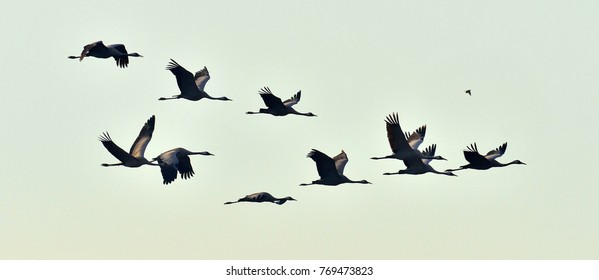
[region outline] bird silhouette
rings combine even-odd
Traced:
[[[406,165],[407,169],[399,170],[398,172],[386,173],[382,175],[386,175],[407,174],[416,175],[428,173],[432,173],[445,175],[452,176],[458,176],[448,171],[441,172],[436,170],[429,165],[432,159],[428,159],[424,158],[423,159],[412,157],[407,159],[403,160],[405,165]],[[436,149],[436,144],[432,144],[432,145],[428,147],[424,150],[423,154],[427,156],[434,156]]]
[[[129,153],[128,153],[114,143],[111,138],[108,132],[104,132],[99,138],[99,139],[107,150],[116,158],[120,161],[120,163],[112,164],[103,163],[102,166],[106,167],[111,166],[115,166],[138,167],[144,165],[156,165],[147,160],[144,156],[145,150],[150,141],[151,140],[155,125],[155,116],[151,116],[141,129],[138,136],[132,145]]]
[[[199,71],[193,74],[181,66],[171,58],[171,62],[167,65],[166,69],[171,71],[175,76],[181,94],[170,97],[162,97],[158,99],[161,100],[179,99],[181,98],[193,101],[197,101],[205,98],[214,100],[231,101],[231,99],[224,97],[213,97],[207,94],[204,90],[205,86],[210,77],[209,73],[206,67]]]
[[[411,134],[404,133],[399,122],[399,118],[397,113],[392,113],[386,117],[385,121],[386,123],[387,137],[393,154],[381,157],[370,157],[375,160],[384,159],[394,159],[405,160],[413,157],[422,159],[423,158],[430,159],[445,160],[445,158],[438,156],[425,155],[417,149],[420,144],[423,141],[426,130],[426,126],[421,127]]]
[[[264,102],[267,108],[262,108],[257,112],[248,111],[246,114],[270,114],[276,116],[284,116],[289,114],[293,114],[307,116],[317,116],[311,112],[305,113],[301,113],[292,108],[292,107],[300,101],[301,95],[301,91],[299,91],[293,96],[287,100],[283,101],[278,97],[274,95],[268,87],[263,87],[259,93]]]
[[[469,163],[460,167],[456,169],[451,169],[445,170],[451,172],[464,169],[471,169],[484,170],[495,167],[502,167],[514,164],[526,164],[519,160],[515,160],[505,164],[496,161],[496,158],[501,157],[505,152],[507,148],[507,142],[501,145],[497,148],[488,152],[485,156],[481,155],[478,151],[476,143],[472,144],[466,148],[463,153],[465,158]]]
[[[177,170],[180,174],[182,179],[186,179],[190,178],[195,174],[191,164],[189,156],[192,155],[199,155],[212,156],[214,155],[206,151],[200,152],[194,152],[178,147],[164,152],[157,157],[152,160],[157,162],[160,167],[163,180],[163,184],[167,185],[174,181],[177,177]]]
[[[137,53],[128,53],[124,45],[120,44],[104,45],[102,41],[99,41],[86,45],[85,45],[83,50],[79,56],[69,56],[68,59],[79,59],[80,62],[85,57],[89,56],[103,59],[113,57],[115,60],[118,67],[124,68],[128,66],[129,60],[129,56],[136,57],[144,57]]]
[[[471,90],[469,89],[464,91],[466,92],[465,93],[471,96]]]
[[[258,202],[256,203],[268,202],[277,203],[275,204],[281,205],[290,200],[292,201],[296,201],[295,199],[289,196],[281,198],[276,198],[269,193],[267,192],[260,192],[252,194],[251,194],[244,196],[246,197],[241,198],[236,201],[226,202],[224,203],[225,205],[237,203],[242,202]]]
[[[303,183],[299,186],[307,186],[315,184],[334,186],[345,183],[349,183],[372,184],[365,180],[354,181],[343,175],[344,168],[348,161],[346,153],[342,150],[340,154],[332,158],[321,152],[313,148],[308,154],[307,157],[311,158],[316,164],[317,169],[320,179],[313,181],[310,183]]]

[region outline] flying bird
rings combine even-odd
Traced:
[[[399,118],[397,113],[392,113],[386,117],[386,123],[387,137],[393,154],[381,157],[370,157],[375,160],[384,159],[388,159],[392,158],[402,160],[408,159],[413,157],[423,159],[421,158],[430,159],[445,160],[445,158],[438,156],[425,155],[417,149],[420,144],[423,141],[426,130],[426,126],[423,126],[417,129],[414,133],[410,134],[404,133],[399,122]]]
[[[502,156],[505,152],[507,148],[507,142],[501,145],[497,148],[488,152],[485,156],[481,155],[478,151],[476,143],[472,144],[466,148],[463,153],[465,158],[469,163],[460,167],[456,169],[451,169],[445,170],[450,172],[465,169],[471,169],[484,170],[495,167],[502,167],[507,166],[513,164],[526,164],[519,160],[515,160],[505,164],[496,161],[496,159]]]
[[[144,57],[136,52],[132,53],[128,53],[124,45],[120,44],[104,45],[102,41],[98,41],[90,44],[85,45],[83,50],[79,56],[69,56],[68,59],[79,59],[80,62],[83,58],[89,56],[103,59],[113,57],[115,60],[118,67],[124,68],[128,66],[129,60],[128,56],[137,57]]]
[[[213,97],[207,94],[204,90],[205,85],[210,78],[209,72],[206,67],[199,71],[193,74],[181,66],[171,58],[171,62],[167,65],[166,69],[171,71],[175,76],[181,94],[170,97],[162,97],[158,100],[163,100],[178,99],[182,98],[193,101],[197,101],[205,98],[214,100],[231,101],[231,99],[224,97]]]
[[[259,192],[257,193],[251,194],[244,196],[246,197],[241,198],[236,201],[226,202],[224,203],[225,205],[230,204],[232,204],[240,202],[255,202],[259,203],[266,202],[271,202],[280,205],[284,204],[287,200],[296,201],[295,199],[289,196],[288,196],[281,198],[277,198],[273,197],[270,193],[266,192]]]
[[[305,113],[301,113],[292,108],[292,107],[300,101],[301,95],[301,91],[299,91],[293,96],[287,100],[283,101],[278,97],[274,95],[268,87],[263,87],[259,92],[259,93],[265,104],[268,108],[262,108],[257,112],[246,112],[246,114],[270,114],[276,116],[284,116],[289,114],[293,114],[307,116],[317,116],[311,112]]]
[[[167,185],[174,181],[177,177],[177,172],[179,172],[182,179],[186,179],[190,178],[195,174],[192,167],[189,156],[192,155],[199,155],[212,156],[214,155],[206,151],[200,152],[194,152],[187,150],[183,148],[175,148],[164,152],[157,157],[151,161],[157,161],[160,167],[163,180],[163,184]]]
[[[152,137],[155,125],[155,116],[153,115],[143,126],[138,136],[132,145],[129,153],[128,153],[114,143],[111,138],[108,132],[104,132],[99,138],[99,139],[107,150],[116,158],[120,161],[120,163],[112,164],[103,163],[102,166],[106,167],[111,166],[118,166],[120,165],[128,167],[139,167],[143,165],[158,165],[152,163],[145,158],[144,155],[145,150]]]
[[[416,175],[428,173],[432,173],[445,175],[452,176],[458,176],[449,171],[440,172],[436,170],[429,165],[432,159],[411,157],[407,159],[403,160],[405,165],[406,165],[407,169],[400,170],[397,172],[389,173],[385,173],[382,175],[386,175],[407,174]],[[427,156],[434,156],[436,149],[436,144],[432,144],[432,145],[428,147],[424,150],[423,154]]]
[[[342,174],[348,161],[346,153],[342,150],[340,154],[332,158],[321,152],[313,148],[308,154],[307,157],[311,158],[316,164],[317,169],[320,179],[316,180],[311,183],[303,183],[299,186],[306,186],[316,184],[334,186],[345,183],[349,183],[372,184],[365,180],[355,181],[351,180]]]
[[[466,92],[465,93],[471,96],[471,90],[469,89],[464,91]]]

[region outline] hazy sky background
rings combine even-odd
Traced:
[[[0,167],[0,259],[576,259],[599,258],[599,194],[595,142],[597,138],[599,45],[598,1],[108,1],[90,3],[78,1],[12,1],[0,11],[0,29],[2,33],[0,79],[3,160]],[[426,123],[428,130],[422,148],[436,142],[438,153],[449,160],[431,163],[438,171],[466,164],[461,150],[474,141],[483,154],[508,141],[508,150],[499,162],[520,159],[528,164],[481,171],[463,170],[455,177],[430,174],[382,176],[405,167],[397,160],[375,161],[368,158],[390,154],[383,120],[390,112],[399,112],[402,128],[411,131]],[[145,154],[148,159],[174,147],[213,152],[214,157],[193,156],[195,177],[164,186],[157,166],[101,168],[100,164],[117,162],[96,138],[107,130],[117,144],[127,151],[146,120],[156,114],[156,129]],[[192,73],[207,65],[211,75],[205,91],[214,96],[227,96],[235,101],[158,101],[158,97],[179,94],[174,75],[164,69],[171,57]],[[344,174],[355,180],[366,179],[374,184],[302,187],[298,184],[318,179],[314,162],[305,156],[313,147],[333,156],[344,149],[350,158]],[[283,100],[302,89],[298,111],[315,113],[319,117],[248,115],[244,112],[264,107],[257,90],[266,85]],[[96,41],[125,44],[129,52],[139,52],[145,58],[131,58],[129,68],[119,69],[112,59],[69,60],[66,56],[79,54],[84,45]],[[259,191],[298,199],[284,204],[222,204]],[[472,88],[472,97],[462,92]]]

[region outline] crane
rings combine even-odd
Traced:
[[[115,60],[118,67],[123,68],[127,67],[129,62],[129,56],[136,57],[144,57],[136,52],[132,53],[128,53],[124,45],[120,44],[104,45],[102,41],[98,41],[84,46],[83,50],[79,56],[69,56],[68,59],[79,59],[79,61],[82,61],[84,57],[88,57],[89,56],[103,59],[113,57]]]
[[[175,76],[181,94],[170,97],[162,97],[158,99],[161,100],[179,99],[181,98],[193,101],[197,101],[205,98],[214,100],[231,101],[231,99],[224,97],[213,97],[207,94],[204,90],[206,84],[210,77],[208,70],[206,67],[199,71],[193,74],[181,66],[175,61],[172,58],[166,68],[166,69],[171,71]]]
[[[268,87],[263,87],[259,92],[260,95],[264,102],[267,108],[262,108],[257,112],[248,111],[246,114],[270,114],[276,116],[284,116],[289,114],[293,114],[307,116],[317,116],[311,112],[305,113],[301,113],[292,108],[292,107],[300,101],[301,95],[301,90],[297,92],[294,96],[284,101],[283,101],[278,97],[274,95]]]

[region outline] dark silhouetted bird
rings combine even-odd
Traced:
[[[445,160],[445,158],[438,156],[434,156],[422,154],[417,148],[423,140],[426,130],[426,126],[421,127],[411,134],[404,133],[399,122],[399,118],[397,113],[393,113],[388,115],[385,121],[386,123],[387,137],[393,154],[382,157],[371,157],[375,160],[392,158],[401,160],[408,159],[413,157],[423,159],[421,158],[432,159]]]
[[[99,138],[99,139],[107,150],[116,158],[120,161],[120,163],[112,164],[103,163],[102,166],[118,166],[120,165],[128,167],[138,167],[144,165],[156,165],[147,160],[144,156],[145,150],[152,137],[155,125],[155,116],[152,116],[143,126],[138,136],[132,145],[129,153],[128,153],[114,143],[111,138],[108,132],[104,132]]]
[[[181,66],[171,58],[171,62],[167,65],[166,69],[171,71],[175,76],[181,94],[170,97],[162,97],[158,100],[166,100],[183,98],[188,100],[197,101],[205,98],[214,100],[231,101],[231,99],[224,97],[213,97],[207,94],[204,90],[205,85],[210,78],[209,72],[206,67],[199,71],[193,74]]]
[[[316,180],[311,183],[303,183],[299,186],[306,186],[316,184],[334,186],[345,183],[352,183],[369,184],[371,183],[365,180],[355,181],[351,180],[342,174],[348,161],[346,153],[342,150],[340,154],[332,158],[321,152],[313,148],[310,153],[306,156],[310,158],[315,162],[320,179]]]
[[[502,156],[505,152],[507,148],[507,142],[497,148],[488,152],[485,156],[481,155],[478,151],[476,143],[472,144],[463,151],[465,159],[470,163],[462,166],[456,169],[448,169],[449,172],[465,169],[470,169],[485,170],[494,167],[502,167],[507,166],[513,164],[526,164],[519,160],[515,160],[506,164],[501,163],[495,160],[497,158]]]
[[[441,174],[451,176],[458,176],[449,171],[441,172],[436,170],[429,165],[432,159],[423,159],[412,157],[411,158],[403,160],[405,165],[406,165],[407,169],[401,170],[397,172],[389,173],[384,173],[383,175],[407,174],[416,175],[422,174],[429,173]],[[432,145],[428,147],[424,150],[423,154],[427,156],[434,156],[436,148],[436,144],[432,144]]]
[[[183,148],[175,148],[164,152],[157,157],[152,160],[157,161],[160,167],[163,179],[163,184],[168,184],[174,181],[177,177],[177,170],[180,174],[182,179],[187,179],[192,177],[194,173],[190,160],[189,155],[201,155],[210,156],[214,155],[206,151],[200,152],[194,152],[187,150]]]
[[[295,199],[289,196],[282,198],[277,198],[273,197],[270,193],[266,192],[259,192],[257,193],[251,194],[239,199],[237,201],[227,202],[223,203],[226,204],[231,204],[241,202],[259,202],[257,203],[266,202],[271,202],[280,205],[284,204],[287,200],[296,201]]]
[[[257,112],[245,112],[248,114],[270,114],[276,116],[284,116],[289,114],[293,114],[307,116],[317,116],[310,112],[306,113],[301,113],[292,108],[292,107],[300,101],[301,95],[301,91],[299,91],[292,97],[288,99],[283,102],[280,98],[274,95],[268,87],[264,87],[259,93],[265,104],[268,108],[262,108]]]
[[[122,44],[114,44],[105,46],[102,41],[98,41],[84,46],[82,53],[78,56],[70,56],[67,58],[74,59],[79,59],[80,62],[83,58],[89,56],[103,59],[112,57],[115,59],[117,66],[123,68],[128,66],[129,60],[128,56],[137,57],[144,57],[137,53],[128,53],[124,45]]]

